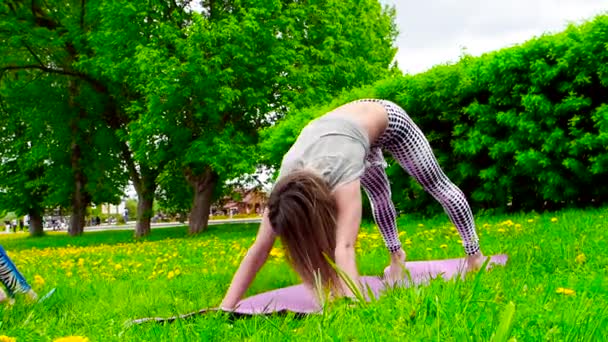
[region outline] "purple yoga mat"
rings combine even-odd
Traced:
[[[262,315],[290,312],[298,314],[307,314],[320,313],[321,309],[311,293],[303,285],[299,284],[266,292],[251,296],[240,301],[235,310],[231,313],[237,316]],[[389,284],[380,277],[366,276],[360,278],[365,287],[370,289],[375,297],[379,298],[387,288],[394,286],[408,287],[426,284],[431,279],[440,277],[446,280],[452,279],[463,273],[465,258],[450,259],[429,261],[418,261],[406,262],[406,268],[409,273],[404,279],[393,284]],[[131,323],[138,324],[148,321],[169,322],[179,318],[186,318],[194,315],[217,311],[220,309],[212,308],[177,316],[166,318],[150,317],[135,320]],[[488,265],[488,269],[494,265],[502,265],[506,264],[508,257],[504,254],[492,256]],[[385,276],[388,269],[385,269]]]

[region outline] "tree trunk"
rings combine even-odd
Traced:
[[[136,223],[135,236],[139,238],[140,237],[149,236],[151,229],[151,218],[153,215],[153,202],[156,185],[155,180],[156,177],[150,176],[143,176],[141,179],[141,184],[140,191],[138,191],[137,222]]]
[[[31,237],[35,237],[42,236],[44,235],[41,212],[34,210],[29,210],[28,214],[29,218],[29,232]]]
[[[193,202],[189,217],[189,234],[197,234],[206,230],[207,230],[210,211],[212,197],[216,181],[217,181],[216,176],[209,168],[206,171],[199,175],[195,175],[190,172],[187,172],[187,178],[194,191]]]
[[[74,186],[72,196],[72,214],[69,227],[69,234],[72,236],[77,236],[82,234],[84,229],[87,201],[87,196],[85,188],[86,180],[82,164],[82,151],[79,137],[81,133],[79,125],[80,119],[86,115],[83,108],[79,108],[75,100],[80,90],[80,84],[75,80],[69,80],[69,88],[70,96],[69,101],[70,107],[76,110],[75,115],[70,122],[70,128],[72,137],[71,146],[71,156],[70,160],[74,179]]]

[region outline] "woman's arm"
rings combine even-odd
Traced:
[[[232,310],[241,299],[257,273],[264,264],[274,243],[276,236],[271,227],[266,211],[264,211],[262,222],[255,241],[246,254],[233,278],[230,286],[220,306],[221,309],[228,310]]]
[[[337,221],[335,260],[337,266],[350,278],[358,285],[359,277],[356,262],[355,246],[361,222],[362,207],[360,181],[357,180],[338,187],[334,192],[338,212]],[[349,295],[352,293],[342,281],[342,287],[345,294]]]

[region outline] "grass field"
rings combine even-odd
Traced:
[[[146,241],[135,241],[129,231],[87,233],[83,237],[70,238],[63,232],[32,240],[23,234],[0,235],[0,242],[37,292],[43,294],[55,287],[57,292],[45,302],[30,305],[22,298],[12,307],[0,306],[0,341],[52,341],[61,337],[80,336],[95,341],[318,340],[324,341],[369,340],[505,341],[514,338],[518,341],[603,341],[608,330],[608,208],[590,210],[570,210],[547,214],[524,214],[508,216],[478,216],[476,219],[485,255],[506,253],[511,257],[506,267],[497,267],[490,272],[470,275],[465,281],[435,281],[424,287],[395,290],[374,303],[355,306],[337,304],[322,315],[299,319],[290,316],[246,319],[231,321],[223,315],[215,314],[166,325],[152,324],[128,327],[123,324],[128,320],[148,316],[169,316],[219,304],[234,272],[256,232],[257,225],[212,226],[208,232],[196,237],[187,237],[185,227],[154,230]],[[400,219],[401,239],[411,260],[436,259],[463,256],[459,238],[446,215],[428,220]],[[358,243],[359,267],[362,274],[376,275],[381,273],[388,260],[381,237],[372,225],[365,225]],[[248,295],[297,283],[297,278],[284,262],[278,243],[270,259],[249,290]],[[515,309],[512,321],[507,313],[511,301]]]

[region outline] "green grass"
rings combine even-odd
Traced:
[[[477,216],[476,221],[485,254],[509,253],[510,259],[507,266],[468,276],[464,281],[432,281],[428,286],[395,290],[377,302],[354,307],[338,303],[322,315],[301,319],[290,317],[258,317],[233,321],[218,313],[166,325],[148,324],[128,328],[123,324],[130,319],[151,316],[169,316],[219,304],[240,261],[256,232],[257,225],[212,226],[208,232],[196,237],[188,237],[184,227],[154,230],[146,241],[135,241],[129,231],[95,232],[73,239],[60,232],[35,240],[22,235],[0,235],[0,242],[38,293],[43,294],[56,287],[56,294],[44,303],[28,304],[21,298],[14,307],[0,307],[0,334],[15,338],[19,341],[47,341],[66,336],[86,336],[92,341],[130,341],[285,340],[359,341],[376,340],[507,341],[513,337],[520,341],[558,340],[562,341],[603,340],[608,327],[608,231],[608,208],[591,210],[570,210],[549,214],[524,214],[508,216]],[[399,224],[403,242],[410,260],[449,258],[463,256],[458,238],[446,215],[429,220],[401,219]],[[376,275],[381,273],[389,260],[380,236],[372,225],[365,225],[358,246],[359,267],[362,274]],[[249,289],[248,295],[297,283],[297,278],[285,263],[278,248]],[[561,289],[573,290],[574,294],[563,294]]]

